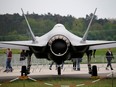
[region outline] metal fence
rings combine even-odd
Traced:
[[[36,66],[41,65],[49,65],[51,62],[52,61],[48,61],[47,59],[38,59],[33,55],[32,54],[32,58],[31,62],[32,60],[31,64],[34,65],[38,65]],[[107,61],[105,57],[105,54],[104,56],[102,55],[96,55],[96,57],[95,58],[91,58],[91,62],[94,63],[106,63]],[[20,55],[18,54],[13,54],[12,63],[11,62],[12,66],[21,66],[22,64],[22,63],[20,60]],[[4,54],[0,54],[0,65],[1,67],[5,67],[6,63],[6,55]],[[84,56],[82,62],[83,63],[87,64],[87,60],[86,56]],[[111,61],[114,63],[116,63],[116,55],[114,55],[114,59]],[[72,62],[73,61],[69,60],[64,62],[67,64],[69,63],[70,65]],[[25,62],[26,65],[27,63],[27,59],[22,62]]]
[[[34,57],[36,56],[32,55],[32,59],[31,62],[32,60],[31,64],[34,65],[49,65],[50,61],[49,61],[45,59],[38,59]],[[18,54],[13,54],[12,63],[11,61],[12,66],[21,66],[22,64],[22,61],[20,61],[20,55]],[[4,54],[0,54],[0,65],[1,67],[5,67],[6,63],[6,55]],[[25,62],[25,66],[27,64],[27,60],[26,58],[23,62]]]

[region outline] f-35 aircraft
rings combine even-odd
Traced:
[[[28,26],[28,28],[31,34],[32,40],[28,41],[12,41],[0,42],[0,47],[11,48],[23,49],[27,50],[28,56],[28,64],[27,69],[28,73],[30,72],[31,60],[31,55],[34,54],[36,58],[45,58],[49,60],[53,60],[55,63],[59,65],[58,68],[58,75],[62,74],[61,73],[60,63],[61,64],[66,60],[71,60],[73,58],[82,58],[85,52],[88,56],[88,69],[90,74],[91,72],[91,67],[89,50],[100,49],[105,48],[109,48],[116,47],[116,41],[103,41],[87,40],[88,32],[94,16],[96,11],[96,9],[95,8],[94,14],[91,19],[87,29],[83,37],[82,38],[75,35],[68,31],[63,24],[56,24],[51,31],[50,31],[42,36],[39,37],[34,35],[34,33],[33,33],[26,16],[22,10],[24,17]]]

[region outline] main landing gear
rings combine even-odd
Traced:
[[[92,50],[89,50],[85,53],[87,54],[87,59],[88,65],[89,75],[90,73],[93,78],[93,76],[97,77],[98,76],[97,71],[97,66],[95,65],[94,64],[91,68],[91,62]],[[95,54],[94,53],[94,55],[95,55]]]

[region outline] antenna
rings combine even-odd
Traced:
[[[89,29],[90,29],[91,24],[95,15],[97,8],[96,8],[92,17],[90,21],[86,31],[81,41],[81,43],[85,42],[87,38]]]
[[[21,8],[23,15],[27,24],[29,31],[30,31],[33,42],[36,42],[35,35],[33,33],[30,25],[25,14],[24,13],[23,9]]]

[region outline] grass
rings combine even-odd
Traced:
[[[95,83],[93,83],[91,82],[97,80],[95,79],[88,79],[74,78],[68,78],[64,77],[66,78],[46,78],[40,79],[36,82],[29,80],[18,80],[11,83],[9,82],[1,82],[2,85],[0,87],[78,87],[78,86],[80,87],[79,85],[83,84],[85,85],[81,86],[82,87],[112,87],[112,80],[111,78],[107,79],[102,79],[99,81]],[[116,78],[114,78],[113,81],[113,87],[116,87],[116,83],[114,82],[116,82]]]
[[[96,51],[96,55],[105,55],[105,54],[107,50],[108,49],[99,49],[97,50]],[[111,51],[112,49],[113,54],[116,54],[116,48],[112,48]]]
[[[20,54],[21,50],[17,49],[12,49],[12,53],[15,54]],[[5,53],[7,49],[1,49],[0,52],[0,54],[4,54],[4,51]]]

